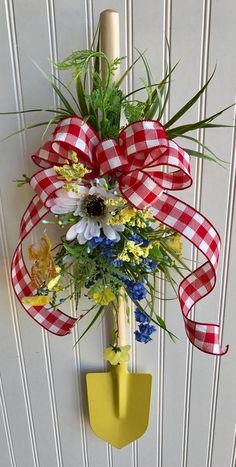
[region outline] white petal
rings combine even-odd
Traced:
[[[81,209],[81,205],[83,198],[81,201],[80,199],[77,203],[77,206],[75,211],[74,214],[76,216],[80,215],[82,218],[83,214],[83,213]]]
[[[79,197],[84,196],[88,194],[90,189],[90,188],[83,185],[78,185],[78,191],[79,189],[78,196]]]
[[[65,189],[61,188],[56,191],[56,196],[61,197],[69,197],[68,193]]]
[[[122,224],[118,224],[113,226],[115,230],[119,232],[123,232],[125,228],[126,227]]]
[[[102,223],[102,225],[103,231],[106,237],[111,240],[116,240],[116,233],[113,227],[109,225]]]
[[[74,200],[69,198],[63,197],[58,197],[54,199],[54,203],[58,206],[69,207],[73,207],[75,209],[77,206],[77,202]]]
[[[104,188],[95,186],[94,186],[89,190],[89,194],[93,195],[94,194],[99,196],[103,198],[104,199],[110,198],[111,197],[109,192],[107,192]]]
[[[87,220],[87,225],[85,231],[84,230],[84,235],[87,240],[89,240],[93,238],[92,229],[93,231],[94,221],[90,219]]]
[[[74,207],[68,208],[70,207],[57,206],[55,205],[50,208],[52,209],[50,209],[53,214],[66,214],[72,212],[74,212]]]
[[[120,239],[120,236],[118,232],[114,232],[116,233],[116,241],[117,243]]]
[[[75,225],[77,226],[76,230],[78,234],[84,232],[87,226],[87,220],[83,218]]]
[[[99,237],[100,235],[100,224],[99,226],[98,222],[93,222],[93,226],[92,224],[91,229],[92,238],[95,237]]]
[[[69,230],[67,231],[66,235],[66,239],[69,241],[75,239],[77,235],[77,229],[76,231],[77,224],[76,224],[72,226],[71,226]]]
[[[77,239],[79,244],[84,244],[88,241],[87,240],[85,237],[83,231],[81,234],[80,232],[77,236]]]

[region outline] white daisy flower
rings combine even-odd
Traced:
[[[56,194],[58,196],[52,201],[50,209],[55,214],[59,214],[73,213],[74,216],[80,216],[81,219],[75,224],[70,227],[66,235],[66,239],[70,241],[76,238],[80,244],[85,244],[86,242],[94,237],[99,237],[102,229],[105,236],[109,239],[115,241],[119,241],[120,237],[119,233],[124,230],[124,224],[112,225],[108,224],[108,222],[111,218],[111,207],[107,206],[105,202],[106,200],[115,198],[115,196],[112,192],[105,190],[102,185],[104,184],[105,180],[101,179],[99,181],[99,186],[86,187],[78,185],[78,193],[71,190],[67,192],[66,190],[62,189],[58,190]]]

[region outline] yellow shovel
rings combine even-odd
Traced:
[[[121,448],[140,437],[146,430],[148,424],[152,376],[148,374],[135,373],[129,374],[126,363],[122,363],[112,367],[110,372],[104,373],[91,373],[86,375],[89,412],[90,422],[92,430],[101,438],[116,447]],[[110,61],[120,56],[119,43],[119,17],[118,13],[112,10],[104,10],[100,16],[101,48]],[[118,335],[117,344],[120,348],[125,345],[125,309],[124,298],[121,298],[119,305],[118,318]],[[102,61],[102,78],[105,83],[107,70],[105,61]],[[120,71],[117,69],[116,74]]]
[[[108,373],[90,373],[86,375],[89,413],[90,423],[92,430],[101,438],[117,448],[121,448],[140,437],[146,430],[148,425],[152,377],[150,374],[134,373],[129,374],[126,363],[114,365]],[[117,343],[119,348],[125,345],[125,304],[124,299],[122,296],[119,301],[118,320],[118,338]]]

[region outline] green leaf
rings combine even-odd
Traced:
[[[162,97],[158,87],[152,92],[151,101],[151,106],[148,101],[147,99],[146,108],[147,108],[146,113],[144,110],[144,119],[150,120],[148,119],[153,119],[157,111],[160,106],[162,101]]]
[[[123,99],[125,99],[129,97],[135,93],[136,93],[143,90],[147,89],[147,86],[141,86],[143,87],[134,90],[127,94],[123,96]],[[153,84],[152,84],[148,87],[152,88],[150,87],[155,87],[159,85],[161,83],[155,83]]]
[[[217,118],[219,116],[227,110],[235,105],[235,103],[233,103],[225,108],[210,116],[200,121],[188,124],[185,124],[178,127],[175,127],[169,130],[167,129],[167,133],[168,138],[173,138],[177,136],[180,136],[185,133],[191,131],[198,129],[204,128],[217,127],[225,127],[225,125],[217,124],[211,124],[210,122]],[[163,126],[166,128],[166,125]]]
[[[217,160],[209,155],[202,152],[201,152],[194,150],[186,148],[183,148],[185,152],[186,151],[189,155],[205,160],[208,160],[216,163],[222,167],[224,168],[224,166]]]
[[[163,259],[163,255],[160,250],[158,246],[154,245],[151,250],[149,254],[149,257],[153,259],[153,260],[157,260],[159,261]]]
[[[53,74],[54,79],[60,83],[66,90],[69,94],[76,105],[78,109],[80,112],[81,114],[81,110],[79,106],[77,101],[72,93],[68,87],[69,86],[64,85],[66,84],[62,82],[59,78],[54,75]],[[65,109],[60,109],[63,110]]]
[[[200,146],[204,149],[205,149],[209,152],[218,160],[226,164],[228,164],[230,163],[218,157],[208,146],[204,144],[196,138],[185,135],[182,135],[182,138],[195,142],[196,144]]]
[[[216,67],[213,71],[213,72],[203,87],[186,103],[170,120],[165,124],[165,128],[168,128],[190,109],[198,100],[202,94],[203,94],[207,87],[209,83],[213,77],[215,73]]]
[[[85,330],[79,338],[75,343],[75,345],[80,341],[93,325],[99,317],[104,308],[104,306],[100,306],[98,310],[94,317],[89,324]]]
[[[48,124],[48,120],[47,122],[43,122],[36,124],[28,125],[23,128],[12,133],[0,141],[0,142],[4,142],[5,141],[11,137],[21,133],[29,129],[31,129],[41,126],[46,125]]]
[[[173,256],[175,260],[179,262],[184,268],[190,272],[191,272],[191,270],[186,264],[176,253],[165,241],[166,240],[161,240],[160,242],[163,248],[171,254],[171,256]]]
[[[71,115],[76,115],[76,113],[74,109],[73,109],[68,101],[58,87],[46,73],[41,68],[31,57],[31,60],[33,63],[45,78],[51,85],[56,93],[59,97],[65,106],[68,111]]]
[[[174,343],[176,338],[177,339],[178,339],[176,335],[175,335],[167,329],[166,325],[164,321],[160,316],[155,313],[155,316],[158,324],[161,328],[167,332],[169,336],[172,340]]]
[[[6,112],[0,112],[0,115],[14,115],[28,113],[35,112],[39,112],[45,110],[43,109],[31,109],[29,110],[16,111]]]
[[[135,65],[140,59],[141,58],[140,55],[138,57],[127,69],[116,83],[115,83],[118,88],[119,88],[126,77]]]
[[[86,102],[84,91],[84,88],[83,88],[80,76],[77,76],[76,81],[76,87],[77,95],[79,103],[81,114],[82,118],[83,117],[87,116],[89,112],[88,109]]]
[[[136,49],[140,57],[143,62],[146,72],[147,76],[147,78],[148,87],[150,87],[152,82],[152,75],[150,67],[144,54],[145,53],[141,53],[138,49]]]
[[[71,244],[64,242],[63,241],[63,245],[66,250],[71,256],[76,257],[80,256],[81,255],[81,251],[84,251],[85,249],[84,245],[75,244]]]

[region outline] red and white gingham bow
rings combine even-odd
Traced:
[[[206,256],[206,262],[186,277],[180,284],[178,293],[187,335],[192,344],[208,354],[223,355],[228,348],[222,349],[219,343],[219,325],[202,323],[191,320],[188,316],[194,304],[209,293],[215,285],[220,245],[219,235],[210,222],[201,214],[190,206],[165,192],[164,190],[183,190],[192,184],[190,173],[190,159],[188,154],[173,141],[168,140],[163,126],[158,121],[141,121],[128,125],[120,133],[118,142],[111,139],[101,141],[95,131],[79,117],[74,116],[63,120],[58,124],[51,138],[32,158],[39,167],[43,168],[32,177],[31,184],[36,193],[36,197],[31,202],[22,218],[20,239],[13,258],[12,269],[12,279],[14,288],[18,298],[32,294],[29,275],[24,263],[21,244],[24,239],[32,229],[49,211],[48,201],[56,196],[56,192],[63,184],[57,177],[53,165],[61,165],[70,160],[70,150],[76,151],[80,160],[92,171],[89,178],[109,174],[116,178],[121,192],[128,202],[138,209],[151,206],[154,217],[184,236]],[[42,307],[28,307],[24,305],[27,312],[42,326],[57,335],[63,335],[69,332],[76,320],[58,310],[48,311]],[[164,166],[175,170],[167,172],[163,171]]]

